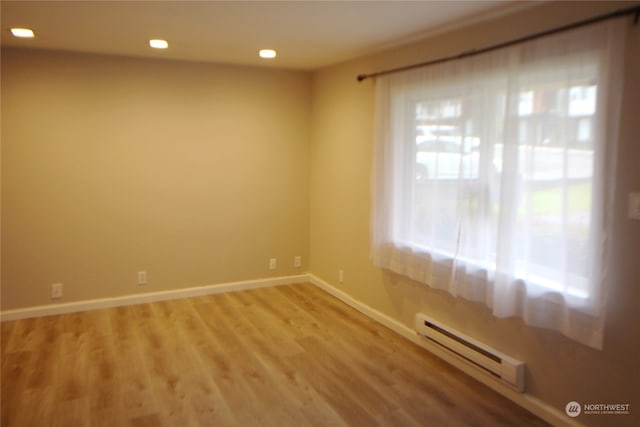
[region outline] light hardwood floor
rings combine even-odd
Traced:
[[[310,284],[300,284],[111,309],[2,323],[2,380],[1,411],[2,426],[297,426],[540,426],[548,424],[410,342],[354,310]]]

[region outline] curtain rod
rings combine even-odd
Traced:
[[[366,79],[432,65],[476,55],[507,47],[561,32],[566,31],[618,17],[635,14],[634,23],[637,24],[640,17],[640,4],[636,6],[593,17],[555,28],[493,45],[477,49],[472,49],[459,54],[440,58],[423,62],[380,71],[368,74],[359,74],[356,79],[360,82]]]

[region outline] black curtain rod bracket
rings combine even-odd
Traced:
[[[356,81],[360,82],[366,79],[413,69],[424,67],[480,54],[522,43],[554,34],[570,30],[614,18],[631,15],[634,15],[634,25],[638,23],[640,19],[640,4],[632,7],[619,10],[572,23],[515,39],[478,49],[471,49],[455,55],[440,58],[428,61],[380,71],[368,74],[359,74]]]

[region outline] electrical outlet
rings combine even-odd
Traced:
[[[277,259],[275,258],[270,258],[269,261],[269,269],[272,270],[276,270],[277,266]]]
[[[294,259],[294,268],[300,268],[301,266],[301,256],[295,256]]]
[[[139,271],[138,274],[138,285],[143,285],[147,284],[147,275],[146,271]]]
[[[344,272],[341,268],[338,273],[338,278],[340,284],[344,283]]]
[[[53,283],[51,286],[51,298],[54,299],[58,299],[62,298],[63,294],[63,284],[61,283]]]

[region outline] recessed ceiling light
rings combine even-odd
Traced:
[[[275,58],[277,54],[275,50],[269,49],[263,49],[259,51],[259,56],[266,59],[270,59]]]
[[[31,29],[23,28],[11,28],[11,32],[13,36],[21,38],[32,38],[34,37],[34,33]]]
[[[149,44],[152,48],[159,49],[164,49],[168,48],[168,43],[166,40],[158,39],[151,39],[153,40],[149,40]]]

